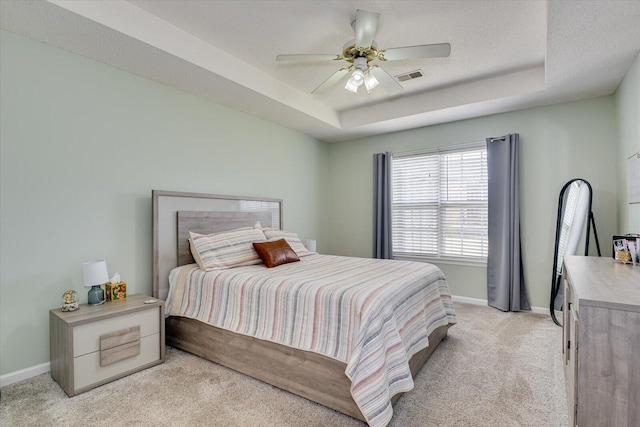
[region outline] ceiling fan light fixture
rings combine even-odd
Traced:
[[[360,68],[356,68],[351,75],[344,88],[352,92],[357,93],[358,88],[364,83],[365,79],[365,74]]]
[[[367,92],[369,92],[376,87],[379,83],[375,76],[374,76],[368,71],[365,75],[364,80],[364,84],[367,90]]]
[[[367,62],[365,57],[357,57],[354,61],[354,70],[351,75],[344,88],[357,94],[358,87],[364,84],[368,74],[367,66]],[[365,70],[367,72],[365,75]]]
[[[354,93],[357,93],[358,89],[359,86],[354,82],[352,78],[349,78],[345,86],[345,89],[350,91]]]
[[[356,84],[359,86],[363,83],[364,77],[365,79],[364,72],[360,69],[356,69],[352,74],[351,80],[352,78]]]

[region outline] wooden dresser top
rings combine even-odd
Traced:
[[[640,266],[633,266],[629,264],[616,263],[612,258],[602,257],[568,256],[564,258],[565,272],[578,298],[580,306],[595,306],[628,311],[640,312]]]

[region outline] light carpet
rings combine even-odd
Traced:
[[[561,350],[561,329],[553,324],[549,316],[529,313],[504,313],[489,307],[455,303],[459,323],[449,329],[449,334],[416,377],[414,389],[401,397],[395,406],[391,426],[564,426],[568,425]],[[347,426],[362,427],[364,423],[249,377],[174,348],[167,347],[165,363],[97,388],[69,399],[48,373],[2,388],[0,400],[0,425],[5,426],[144,426]]]

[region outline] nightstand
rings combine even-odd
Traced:
[[[82,304],[78,310],[71,312],[62,312],[59,308],[50,310],[50,342],[51,376],[70,397],[117,379],[158,364],[163,363],[165,355],[164,302],[154,298],[157,302],[145,305],[144,301],[153,298],[140,294],[133,294],[123,300],[107,302],[97,306]]]

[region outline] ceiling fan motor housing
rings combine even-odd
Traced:
[[[366,48],[358,48],[355,43],[355,40],[351,40],[344,44],[342,55],[343,59],[349,62],[353,63],[355,59],[361,57],[365,58],[367,63],[372,60],[377,58],[378,54],[378,50],[376,42],[372,42],[371,46]]]

